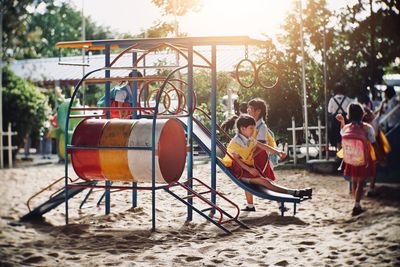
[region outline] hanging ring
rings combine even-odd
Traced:
[[[240,60],[236,67],[235,76],[236,79],[241,86],[245,88],[249,88],[253,87],[256,82],[257,78],[257,70],[256,66],[254,62],[246,58],[244,59]],[[241,79],[240,76],[240,71],[239,71],[241,64],[246,63],[244,62],[249,62],[252,67],[254,75],[254,78],[253,78],[251,83],[249,84],[244,83]]]
[[[259,85],[260,86],[265,89],[270,89],[276,86],[278,82],[279,78],[279,74],[278,67],[274,64],[267,61],[266,61],[262,63],[257,67],[256,75],[256,79],[255,79]],[[266,79],[267,77],[266,81],[262,81],[260,78],[261,75],[260,74],[261,72],[264,67],[271,69],[268,73]],[[272,75],[270,76],[270,71],[271,73]]]

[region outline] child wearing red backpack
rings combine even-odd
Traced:
[[[367,123],[362,122],[364,111],[361,105],[357,103],[351,103],[348,108],[348,117],[349,123],[345,125],[344,117],[340,114],[335,117],[341,124],[341,129],[343,153],[343,160],[345,164],[344,176],[352,176],[352,193],[355,199],[355,205],[352,211],[352,215],[355,216],[360,214],[365,211],[361,206],[360,203],[363,193],[363,189],[366,178],[371,177],[375,172],[375,165],[370,155],[370,144],[375,144],[375,132],[372,126]]]

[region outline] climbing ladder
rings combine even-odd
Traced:
[[[221,229],[228,234],[233,234],[224,225],[234,222],[243,227],[248,229],[249,227],[237,219],[240,213],[239,207],[233,202],[219,192],[215,190],[203,182],[198,179],[193,177],[189,179],[183,183],[177,182],[173,185],[178,185],[188,193],[186,196],[182,197],[171,191],[169,186],[165,188],[165,191],[189,207],[190,207],[200,215]],[[203,195],[208,194],[214,194],[218,196],[223,200],[236,209],[236,214],[237,215],[233,216],[223,209],[216,204],[212,202]],[[204,209],[200,209],[195,206],[192,201],[195,197],[203,202],[208,207]],[[205,189],[205,191],[200,192],[196,192],[193,188],[194,182],[196,182],[197,186]],[[219,215],[216,220],[214,216],[217,211]],[[208,215],[204,212],[211,211]]]

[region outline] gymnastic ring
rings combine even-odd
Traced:
[[[162,115],[166,113],[169,110],[171,101],[170,102],[170,97],[166,91],[163,91],[162,94],[164,94],[163,101],[162,100],[165,110],[162,112],[157,113],[161,115]],[[157,98],[157,95],[160,91],[160,89],[153,89],[149,94],[145,103],[147,104],[147,107],[150,107],[150,102],[149,104],[150,98],[155,92]],[[168,107],[166,104],[166,96],[168,99]],[[160,100],[162,97],[161,95],[161,97]]]
[[[252,61],[246,58],[239,61],[239,62],[236,66],[235,77],[238,82],[241,86],[245,88],[249,88],[253,87],[256,82],[256,73],[257,69],[255,63]],[[240,65],[245,62],[249,62],[251,65],[253,69],[254,74],[254,78],[251,84],[247,85],[242,82],[240,78],[239,69]]]
[[[267,61],[266,61],[262,63],[257,67],[256,76],[256,80],[259,86],[260,86],[265,89],[269,89],[273,88],[277,85],[279,78],[279,74],[278,67],[274,64]],[[260,79],[260,72],[262,68],[262,67],[266,66],[271,67],[275,75],[273,82],[272,81],[271,85],[262,83]]]

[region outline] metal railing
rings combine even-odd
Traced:
[[[318,125],[316,126],[308,126],[307,129],[308,131],[316,131],[316,134],[318,138],[318,142],[314,144],[310,145],[311,144],[306,144],[310,147],[317,147],[318,149],[318,155],[319,159],[322,159],[323,155],[322,156],[323,147],[327,148],[328,144],[328,140],[325,140],[325,144],[322,143],[322,130],[325,130],[325,126],[322,126],[320,118],[318,118]],[[297,155],[297,148],[303,147],[303,144],[297,145],[296,131],[305,131],[306,129],[304,125],[300,127],[296,127],[295,124],[295,120],[293,116],[292,119],[292,126],[291,128],[287,128],[288,131],[291,131],[292,135],[292,145],[288,145],[289,148],[292,148],[293,154],[292,153],[293,158],[293,162],[295,166],[296,165],[298,156]],[[326,159],[328,159],[328,149],[326,149]],[[309,153],[309,149],[307,149],[305,153]],[[306,158],[308,159],[309,158],[306,154]]]
[[[1,156],[0,154],[1,159],[0,164],[0,168],[4,168],[3,152],[4,150],[8,150],[8,164],[9,168],[13,168],[13,162],[12,155],[12,151],[18,149],[18,146],[12,146],[12,136],[19,134],[16,132],[12,132],[11,125],[11,123],[9,123],[8,126],[8,128],[6,132],[3,132],[1,128],[0,131],[0,135],[2,139],[5,136],[7,136],[7,145],[6,147],[2,141],[0,144],[0,150]]]

